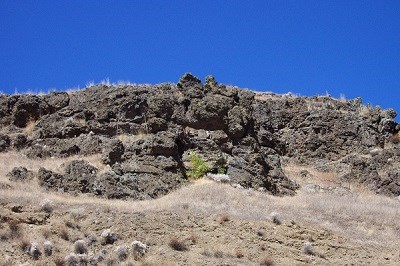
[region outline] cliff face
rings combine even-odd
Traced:
[[[397,114],[392,110],[383,110],[362,105],[360,99],[346,101],[336,100],[329,97],[296,97],[289,95],[282,96],[269,93],[258,93],[218,84],[213,77],[207,77],[203,85],[198,78],[186,73],[177,84],[111,86],[101,85],[70,93],[57,92],[46,95],[0,95],[0,152],[18,150],[32,158],[57,157],[67,157],[78,154],[83,156],[101,152],[105,170],[100,171],[84,161],[72,161],[64,166],[63,172],[55,173],[42,168],[36,175],[42,185],[51,190],[88,193],[110,198],[134,198],[139,199],[154,198],[165,194],[187,182],[187,173],[190,166],[190,153],[194,152],[206,160],[212,172],[225,171],[229,182],[242,187],[268,191],[277,195],[293,194],[299,186],[285,175],[281,168],[281,159],[302,164],[315,164],[328,171],[336,171],[345,179],[371,184],[372,190],[391,195],[400,195],[399,157],[400,152],[396,142],[400,126],[393,121]]]

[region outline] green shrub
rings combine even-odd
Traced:
[[[198,179],[202,177],[211,170],[210,168],[201,156],[194,152],[190,152],[189,157],[190,155],[191,163],[191,168],[188,172],[188,177],[192,179]]]
[[[217,171],[218,174],[226,174],[227,170],[226,167],[219,167]]]

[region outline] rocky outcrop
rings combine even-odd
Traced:
[[[84,161],[73,161],[64,166],[64,173],[54,173],[43,168],[39,170],[38,179],[43,186],[49,189],[75,193],[89,193],[108,198],[131,198],[142,199],[159,197],[186,183],[188,179],[187,172],[191,165],[189,153],[194,152],[203,158],[213,174],[226,174],[230,183],[241,187],[267,191],[276,195],[294,194],[298,186],[283,173],[280,162],[282,155],[298,163],[312,163],[319,160],[332,161],[340,160],[351,154],[367,154],[375,147],[386,148],[389,137],[396,135],[400,128],[393,120],[396,114],[393,110],[383,110],[362,105],[360,98],[348,101],[337,100],[330,97],[296,97],[292,95],[277,95],[269,93],[257,93],[220,84],[209,75],[204,84],[196,77],[187,73],[176,84],[110,86],[106,85],[93,86],[81,91],[69,93],[60,92],[41,96],[30,95],[0,96],[0,122],[3,128],[0,138],[0,152],[17,149],[31,158],[62,157],[100,153],[106,170],[100,171]],[[383,192],[386,187],[396,195],[398,175],[387,175],[391,185],[386,185],[388,181],[382,181],[376,189]],[[354,170],[348,174],[354,177],[365,165],[354,160],[341,162]],[[381,172],[370,167],[367,183],[381,177]]]

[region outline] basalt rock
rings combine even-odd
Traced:
[[[118,86],[98,85],[74,92],[59,92],[46,95],[0,95],[0,123],[2,127],[0,138],[0,152],[19,150],[30,158],[82,156],[100,154],[106,170],[100,171],[84,161],[73,161],[66,164],[62,173],[55,173],[42,168],[38,171],[38,179],[43,186],[49,189],[77,193],[89,193],[108,198],[134,198],[138,199],[155,198],[166,194],[189,181],[187,174],[191,166],[189,153],[194,152],[203,158],[213,174],[226,174],[230,183],[238,187],[251,188],[277,195],[294,194],[298,186],[283,173],[281,166],[281,158],[302,164],[316,164],[323,161],[326,168],[333,167],[343,178],[369,184],[372,190],[389,195],[398,195],[399,144],[393,140],[400,139],[398,133],[400,126],[393,120],[397,114],[392,109],[384,110],[363,105],[360,98],[352,100],[338,100],[328,96],[301,97],[268,93],[258,93],[221,84],[209,75],[203,84],[199,78],[187,73],[176,84],[142,85],[122,85]],[[32,120],[34,127],[29,127]]]
[[[8,176],[10,181],[14,181],[21,182],[31,179],[34,177],[34,173],[24,167],[14,167],[11,172],[10,172],[6,175]]]

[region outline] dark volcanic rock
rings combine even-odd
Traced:
[[[118,162],[121,162],[122,158],[121,158],[124,152],[124,147],[121,141],[119,140],[109,140],[105,145],[107,146],[103,149],[102,156],[102,160],[104,164],[112,165]]]
[[[38,175],[41,184],[49,189],[71,192],[90,193],[109,198],[131,198],[142,199],[159,197],[186,183],[188,170],[191,166],[189,153],[194,152],[203,158],[213,173],[224,172],[232,184],[280,195],[293,194],[298,187],[281,170],[281,158],[302,164],[316,164],[320,161],[332,163],[324,166],[338,172],[343,179],[369,184],[372,190],[389,195],[399,195],[399,147],[394,140],[398,138],[399,125],[393,120],[396,114],[392,109],[386,110],[363,105],[360,99],[346,101],[326,97],[300,97],[267,93],[257,93],[220,84],[211,76],[207,77],[204,84],[197,77],[187,73],[175,84],[110,86],[99,85],[71,93],[59,92],[41,96],[30,95],[0,96],[0,122],[3,128],[0,137],[0,152],[17,149],[31,158],[62,157],[81,155],[100,154],[106,170],[99,174],[97,169],[83,161],[73,161],[65,166],[65,172],[60,174],[41,168]],[[28,135],[25,128],[32,121],[35,126]],[[370,152],[378,147],[379,151]]]
[[[9,137],[10,136],[0,134],[0,152],[6,151],[10,146],[11,141]]]
[[[92,187],[97,175],[98,169],[86,162],[82,160],[75,160],[70,162],[65,165],[64,176],[64,190],[71,192],[77,192],[88,193],[92,191]]]
[[[6,175],[8,176],[10,181],[25,181],[33,178],[34,174],[33,172],[28,170],[24,167],[14,167],[11,172],[10,172]]]
[[[25,135],[21,134],[17,134],[12,140],[12,147],[17,150],[24,148],[27,143],[27,137]]]
[[[64,173],[60,174],[47,170],[44,168],[40,168],[38,172],[38,179],[40,184],[44,187],[50,190],[58,191],[60,190],[65,192],[76,193],[78,192],[83,193],[91,193],[93,190],[93,185],[95,181],[98,169],[94,167],[88,163],[82,160],[74,160],[69,162],[64,165]]]

